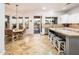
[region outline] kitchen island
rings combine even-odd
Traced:
[[[64,47],[64,54],[69,55],[79,55],[79,30],[78,29],[68,28],[50,28],[48,32],[52,34],[50,34],[49,33],[49,38],[51,42],[52,42],[50,38],[50,35],[54,34],[53,35],[55,36],[52,37],[52,40],[56,41],[53,39],[53,37],[58,37],[63,39],[61,40],[65,40],[62,42],[65,42]],[[58,44],[58,46],[59,46],[59,45]]]

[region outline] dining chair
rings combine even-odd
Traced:
[[[5,40],[6,38],[5,42],[8,43],[10,41],[14,41],[14,37],[13,32],[11,29],[7,29],[6,31],[5,29]]]

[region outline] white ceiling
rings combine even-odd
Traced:
[[[63,11],[67,11],[68,10],[77,6],[79,4],[77,3],[73,3],[69,5],[66,5],[66,3],[11,3],[8,5],[9,4],[5,4],[6,15],[7,13],[11,13],[12,14],[16,12],[16,5],[20,5],[18,7],[18,13],[24,14],[25,13],[30,13],[36,11],[47,11],[51,10],[55,12]],[[43,10],[42,7],[45,7],[46,9],[47,10]],[[64,10],[63,9],[65,7],[67,8]]]

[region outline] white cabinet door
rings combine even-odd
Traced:
[[[76,14],[67,15],[69,14],[62,15],[59,22],[62,24],[63,23],[79,23],[79,13],[74,13]]]
[[[78,15],[77,13],[75,18],[77,19],[75,19],[76,23],[79,23],[79,13]]]
[[[62,15],[61,18],[61,23],[68,23],[69,21],[69,15],[65,14],[67,15]]]
[[[75,20],[75,15],[73,14],[69,16],[69,23],[75,23],[74,18]]]
[[[69,17],[69,23],[79,23],[79,14],[77,13],[75,14],[71,14]]]

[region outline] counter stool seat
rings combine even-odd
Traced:
[[[64,53],[65,49],[65,41],[57,40],[58,48],[57,46],[58,52],[57,54]]]

